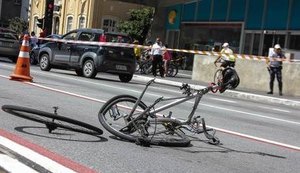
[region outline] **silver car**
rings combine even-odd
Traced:
[[[20,48],[20,45],[18,37],[16,32],[13,31],[5,28],[0,28],[0,56],[6,57],[10,59],[15,63],[17,62],[19,52]]]

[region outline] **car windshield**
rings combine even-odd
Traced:
[[[131,41],[130,37],[121,35],[117,35],[107,34],[106,37],[106,41],[109,42],[125,43],[130,43]]]

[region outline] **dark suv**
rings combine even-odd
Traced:
[[[101,46],[97,44],[86,44],[90,41],[97,42],[113,42],[130,43],[131,39],[127,35],[119,33],[104,32],[102,29],[78,29],[69,32],[61,37],[61,39],[49,42],[43,45],[40,49],[38,59],[39,57],[40,66],[41,70],[48,71],[52,68],[69,69],[75,69],[76,75],[83,76],[90,78],[94,78],[98,72],[106,72],[119,75],[119,79],[123,82],[129,82],[132,78],[135,71],[135,61],[133,48],[106,46]],[[83,43],[75,43],[71,41],[86,41]]]

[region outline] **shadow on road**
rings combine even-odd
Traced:
[[[48,128],[40,126],[18,126],[20,127],[15,127],[15,130],[22,133],[40,137],[58,140],[70,141],[81,142],[104,142],[108,141],[107,139],[98,135],[93,135],[80,133],[64,129],[57,129],[53,131],[50,133],[48,132]],[[85,137],[88,136],[89,136],[89,138]]]

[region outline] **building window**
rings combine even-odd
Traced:
[[[105,30],[107,32],[117,32],[117,26],[116,28],[117,22],[115,19],[111,19],[107,18],[105,19],[103,19],[102,27],[104,31]]]
[[[58,34],[59,32],[59,17],[54,17],[54,21],[53,32],[54,34]]]
[[[78,28],[85,28],[85,22],[86,24],[85,20],[86,21],[84,16],[81,16],[79,17]]]
[[[290,38],[289,48],[295,50],[300,50],[300,35],[291,35]]]
[[[71,31],[73,22],[73,18],[74,17],[70,16],[68,17],[67,18],[67,25],[66,32],[67,32]]]

